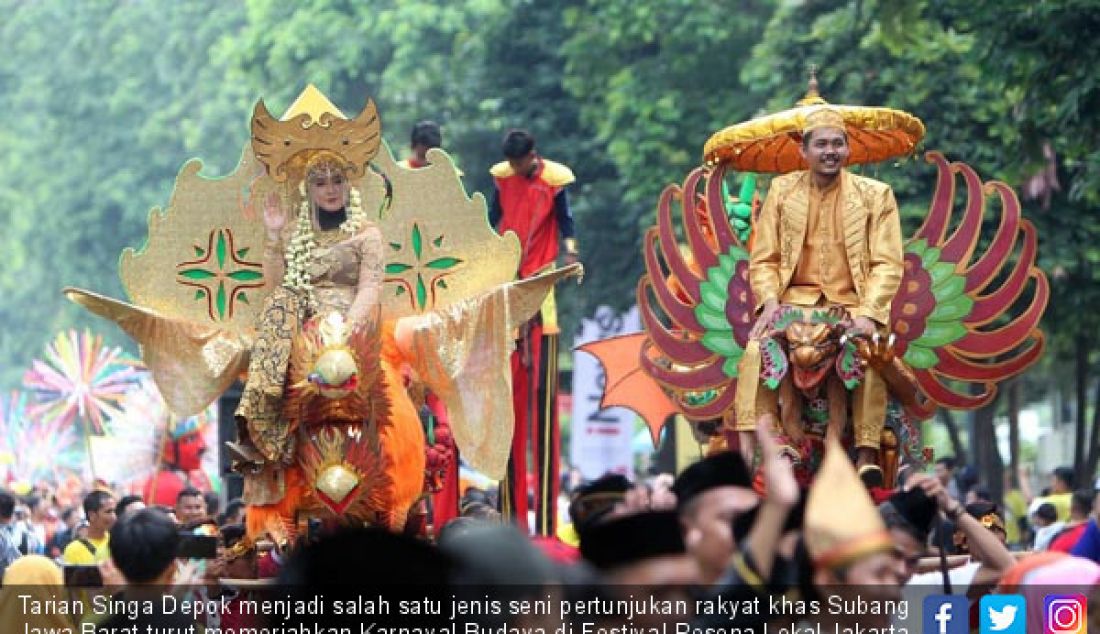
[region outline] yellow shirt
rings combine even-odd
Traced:
[[[841,198],[841,177],[824,189],[818,188],[813,180],[809,179],[809,203],[806,224],[806,235],[798,262],[793,272],[790,285],[782,295],[782,302],[806,306],[819,305],[823,297],[829,305],[856,306],[859,302],[847,258],[843,237],[839,228],[839,202]]]
[[[1050,503],[1055,507],[1057,513],[1057,521],[1066,522],[1069,518],[1073,493],[1068,492],[1064,493],[1051,494],[1040,500]]]
[[[557,532],[557,537],[564,543],[571,546],[579,548],[580,542],[580,537],[572,523],[562,522],[559,525]]]
[[[1027,517],[1027,503],[1022,492],[1018,489],[1012,489],[1004,493],[1004,501],[1006,514],[1005,523],[1007,541],[1010,545],[1019,543],[1021,539],[1019,524],[1018,519]]]
[[[68,544],[65,549],[62,557],[65,564],[74,565],[94,565],[107,560],[110,558],[109,544],[109,532],[100,539],[94,539],[89,537],[87,541],[91,543],[95,548],[94,556],[82,542],[75,539]]]

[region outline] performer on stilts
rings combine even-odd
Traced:
[[[504,515],[515,519],[521,527],[528,528],[528,449],[531,455],[534,472],[534,533],[554,536],[556,528],[556,501],[559,489],[560,435],[556,403],[558,383],[557,361],[559,332],[554,297],[551,293],[538,314],[520,329],[517,348],[512,357],[515,422],[512,451],[507,476],[501,487],[501,505]],[[518,278],[523,279],[553,269],[559,254],[559,239],[564,243],[566,264],[576,263],[578,257],[577,242],[566,187],[575,180],[569,167],[538,156],[533,135],[526,130],[514,129],[506,134],[501,148],[506,159],[491,168],[496,187],[490,210],[490,223],[501,235],[511,230],[519,237],[522,251]]]

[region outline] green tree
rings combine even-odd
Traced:
[[[212,1],[163,5],[151,3],[70,3],[57,1],[29,2],[0,1],[0,36],[7,52],[0,60],[0,107],[7,114],[0,123],[0,137],[6,141],[0,159],[0,218],[7,230],[0,239],[7,261],[0,273],[0,315],[7,333],[0,341],[0,385],[18,386],[23,372],[57,330],[78,325],[105,331],[105,324],[62,299],[60,288],[75,284],[121,297],[116,264],[121,249],[142,243],[149,208],[165,203],[176,173],[186,157],[198,153],[213,160],[213,169],[227,169],[237,160],[246,129],[239,112],[219,109],[234,88],[219,86],[221,74],[204,52],[243,17],[239,7]],[[118,330],[108,328],[113,344],[128,343]]]
[[[1096,335],[1100,320],[1095,307],[1100,303],[1100,227],[1095,212],[1100,203],[1100,123],[1094,115],[1100,105],[1100,82],[1094,70],[1100,59],[1100,52],[1092,42],[1100,25],[1100,7],[1093,2],[1074,1],[1052,4],[1017,2],[972,13],[974,28],[983,32],[978,53],[987,63],[988,73],[1002,77],[1014,96],[1009,125],[1018,131],[1006,153],[1016,158],[1018,181],[1049,168],[1047,178],[1031,178],[1037,195],[1045,204],[1035,205],[1033,216],[1043,238],[1043,267],[1052,272],[1052,300],[1046,316],[1047,330],[1054,334],[1052,352],[1067,361],[1073,358],[1076,410],[1075,464],[1082,482],[1096,472],[1100,457],[1100,415],[1093,415],[1091,433],[1087,431],[1090,384],[1097,384],[1095,349],[1100,342]],[[1100,391],[1092,400],[1093,411],[1100,412]],[[1054,174],[1060,184],[1056,190],[1049,176]]]
[[[753,63],[748,53],[772,11],[773,2],[723,3],[697,3],[669,0],[640,3],[621,0],[591,0],[570,6],[563,12],[567,39],[562,49],[565,59],[564,87],[576,103],[587,149],[583,161],[609,160],[612,168],[593,175],[600,179],[584,189],[591,211],[582,217],[587,242],[598,241],[599,249],[585,258],[592,268],[587,282],[588,311],[599,302],[622,308],[634,303],[636,282],[644,270],[641,255],[641,235],[654,223],[657,198],[666,185],[679,182],[700,163],[703,143],[716,130],[751,116],[761,105],[763,99],[746,91],[736,79],[744,68]]]

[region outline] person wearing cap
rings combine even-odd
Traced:
[[[557,535],[564,543],[575,547],[579,546],[581,532],[610,514],[617,505],[624,501],[626,495],[632,488],[632,483],[624,475],[607,473],[601,477],[577,487],[570,501],[568,509],[569,523],[560,525]]]
[[[878,510],[892,537],[901,582],[905,583],[912,577],[918,566],[921,558],[926,555],[929,536],[938,515],[937,501],[925,492],[918,484],[928,475],[918,474],[906,481],[905,486],[893,494],[889,499],[878,506]]]
[[[756,224],[750,257],[749,278],[759,315],[749,337],[756,340],[765,335],[781,304],[808,308],[834,306],[844,307],[852,319],[849,334],[872,337],[887,325],[891,305],[903,274],[903,253],[899,213],[893,192],[886,183],[850,173],[844,168],[850,153],[844,118],[834,109],[824,106],[805,117],[800,150],[808,169],[777,176],[772,182]],[[861,472],[876,468],[880,439],[884,423],[887,389],[880,375],[869,367],[851,396],[857,463]],[[776,391],[763,389],[746,392],[747,403],[739,397],[737,425],[745,448],[752,447],[752,429],[760,416],[775,421],[777,414]],[[747,354],[742,363],[750,363],[753,357]]]
[[[749,509],[740,511],[732,520],[730,530],[737,550],[727,559],[727,567],[709,588],[711,601],[743,605],[769,600],[770,596],[782,593],[790,584],[791,558],[801,530],[806,498],[799,488],[790,463],[782,458],[768,428],[759,424],[756,431],[764,459],[761,469],[766,496],[755,501]],[[697,631],[725,631],[733,626],[746,631],[758,631],[772,616],[769,610],[742,611],[733,619],[727,614],[700,613],[692,624]]]
[[[591,525],[581,532],[581,556],[598,570],[609,583],[636,586],[685,586],[698,584],[702,578],[697,562],[686,552],[677,513],[673,511],[644,511],[636,513],[608,518]]]
[[[953,542],[971,556],[973,565],[964,570],[952,569],[952,586],[968,586],[974,578],[984,583],[994,582],[1000,574],[1014,563],[1015,559],[1005,545],[1004,525],[991,503],[981,502],[965,506],[949,494],[938,478],[928,474],[918,473],[907,479],[902,488],[879,507],[880,513],[890,529],[895,543],[895,551],[904,566],[902,581],[920,584],[933,584],[941,580],[939,571],[927,575],[914,575],[915,567],[921,557],[926,554],[929,537],[941,515],[953,523]]]
[[[900,606],[899,577],[892,537],[845,451],[835,439],[827,438],[821,466],[808,492],[803,519],[802,541],[790,565],[796,578],[795,596],[803,601],[819,601],[823,607],[818,615],[802,617],[816,624],[819,629],[812,631],[887,631],[888,626],[891,615],[885,605]],[[874,602],[885,609],[876,615],[858,607],[859,601]],[[788,617],[780,622],[789,624],[794,617]]]
[[[694,606],[692,590],[702,582],[702,575],[697,562],[685,549],[677,514],[674,510],[649,510],[624,512],[621,506],[581,531],[581,557],[595,569],[603,583],[602,592],[612,599],[629,599],[650,595],[671,601],[685,601]],[[673,631],[676,623],[682,616],[645,613],[635,615],[630,624],[640,632]],[[613,614],[609,620],[622,621],[622,614]]]
[[[1017,562],[1002,540],[1003,532],[999,535],[988,529],[980,518],[966,512],[966,507],[948,493],[941,480],[930,474],[915,474],[906,480],[903,487],[885,503],[879,506],[879,510],[892,534],[904,586],[901,593],[910,606],[922,605],[925,597],[946,592],[945,583],[953,595],[977,598]],[[968,550],[977,555],[959,565],[958,558],[944,559],[940,569],[919,572],[915,569],[927,550],[927,540],[941,515],[952,520]],[[920,631],[921,611],[914,609],[904,618],[898,618],[894,623],[911,632]],[[970,506],[975,512],[986,509]],[[991,518],[985,521],[991,525],[995,523]]]
[[[672,489],[676,496],[676,506],[687,552],[695,558],[701,568],[705,584],[712,584],[720,578],[727,568],[736,548],[733,533],[734,519],[759,505],[759,498],[752,488],[752,476],[740,453],[722,452],[704,458],[685,469],[675,480]]]
[[[453,560],[454,566],[449,581],[456,601],[483,600],[487,592],[503,605],[510,605],[514,602],[531,602],[553,598],[552,602],[556,605],[560,599],[560,569],[525,535],[512,525],[482,524],[460,533],[454,533],[439,542],[440,549]],[[463,626],[471,620],[485,631],[537,631],[552,632],[561,625],[560,617],[555,611],[545,612],[534,610],[525,612],[506,609],[501,611],[465,617]]]
[[[814,568],[815,585],[844,584],[863,585],[896,584],[898,580],[893,560],[893,541],[888,530],[847,458],[847,454],[838,441],[829,440],[826,445],[825,455],[821,468],[809,490],[804,519],[804,536],[806,551]]]
[[[903,504],[895,506],[911,523],[931,522],[934,517],[942,516],[954,523],[953,541],[958,551],[970,556],[970,561],[949,570],[949,578],[953,591],[958,594],[966,594],[969,586],[983,587],[996,581],[1002,573],[1013,565],[1016,560],[1005,544],[1006,534],[1003,521],[997,513],[995,505],[983,502],[965,506],[950,496],[938,480],[925,474],[916,474],[906,482],[905,489],[912,497],[917,490],[935,502],[937,515],[929,518],[925,502],[918,509],[916,504]],[[908,580],[909,585],[931,585],[942,584],[943,579],[941,571],[913,574]],[[934,524],[927,524],[929,532]]]

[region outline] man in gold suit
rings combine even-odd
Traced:
[[[827,107],[808,115],[803,131],[801,153],[809,169],[774,178],[754,229],[749,276],[758,314],[750,339],[760,338],[782,304],[806,307],[842,305],[851,317],[850,334],[873,335],[888,324],[890,308],[903,273],[903,251],[898,209],[891,187],[881,182],[853,174],[844,169],[850,151],[844,122],[840,113]],[[887,394],[883,379],[868,366],[863,381],[851,394],[857,461],[861,474],[875,465],[884,422]],[[776,417],[775,392],[760,389],[753,420],[737,420],[744,440],[761,416]]]

